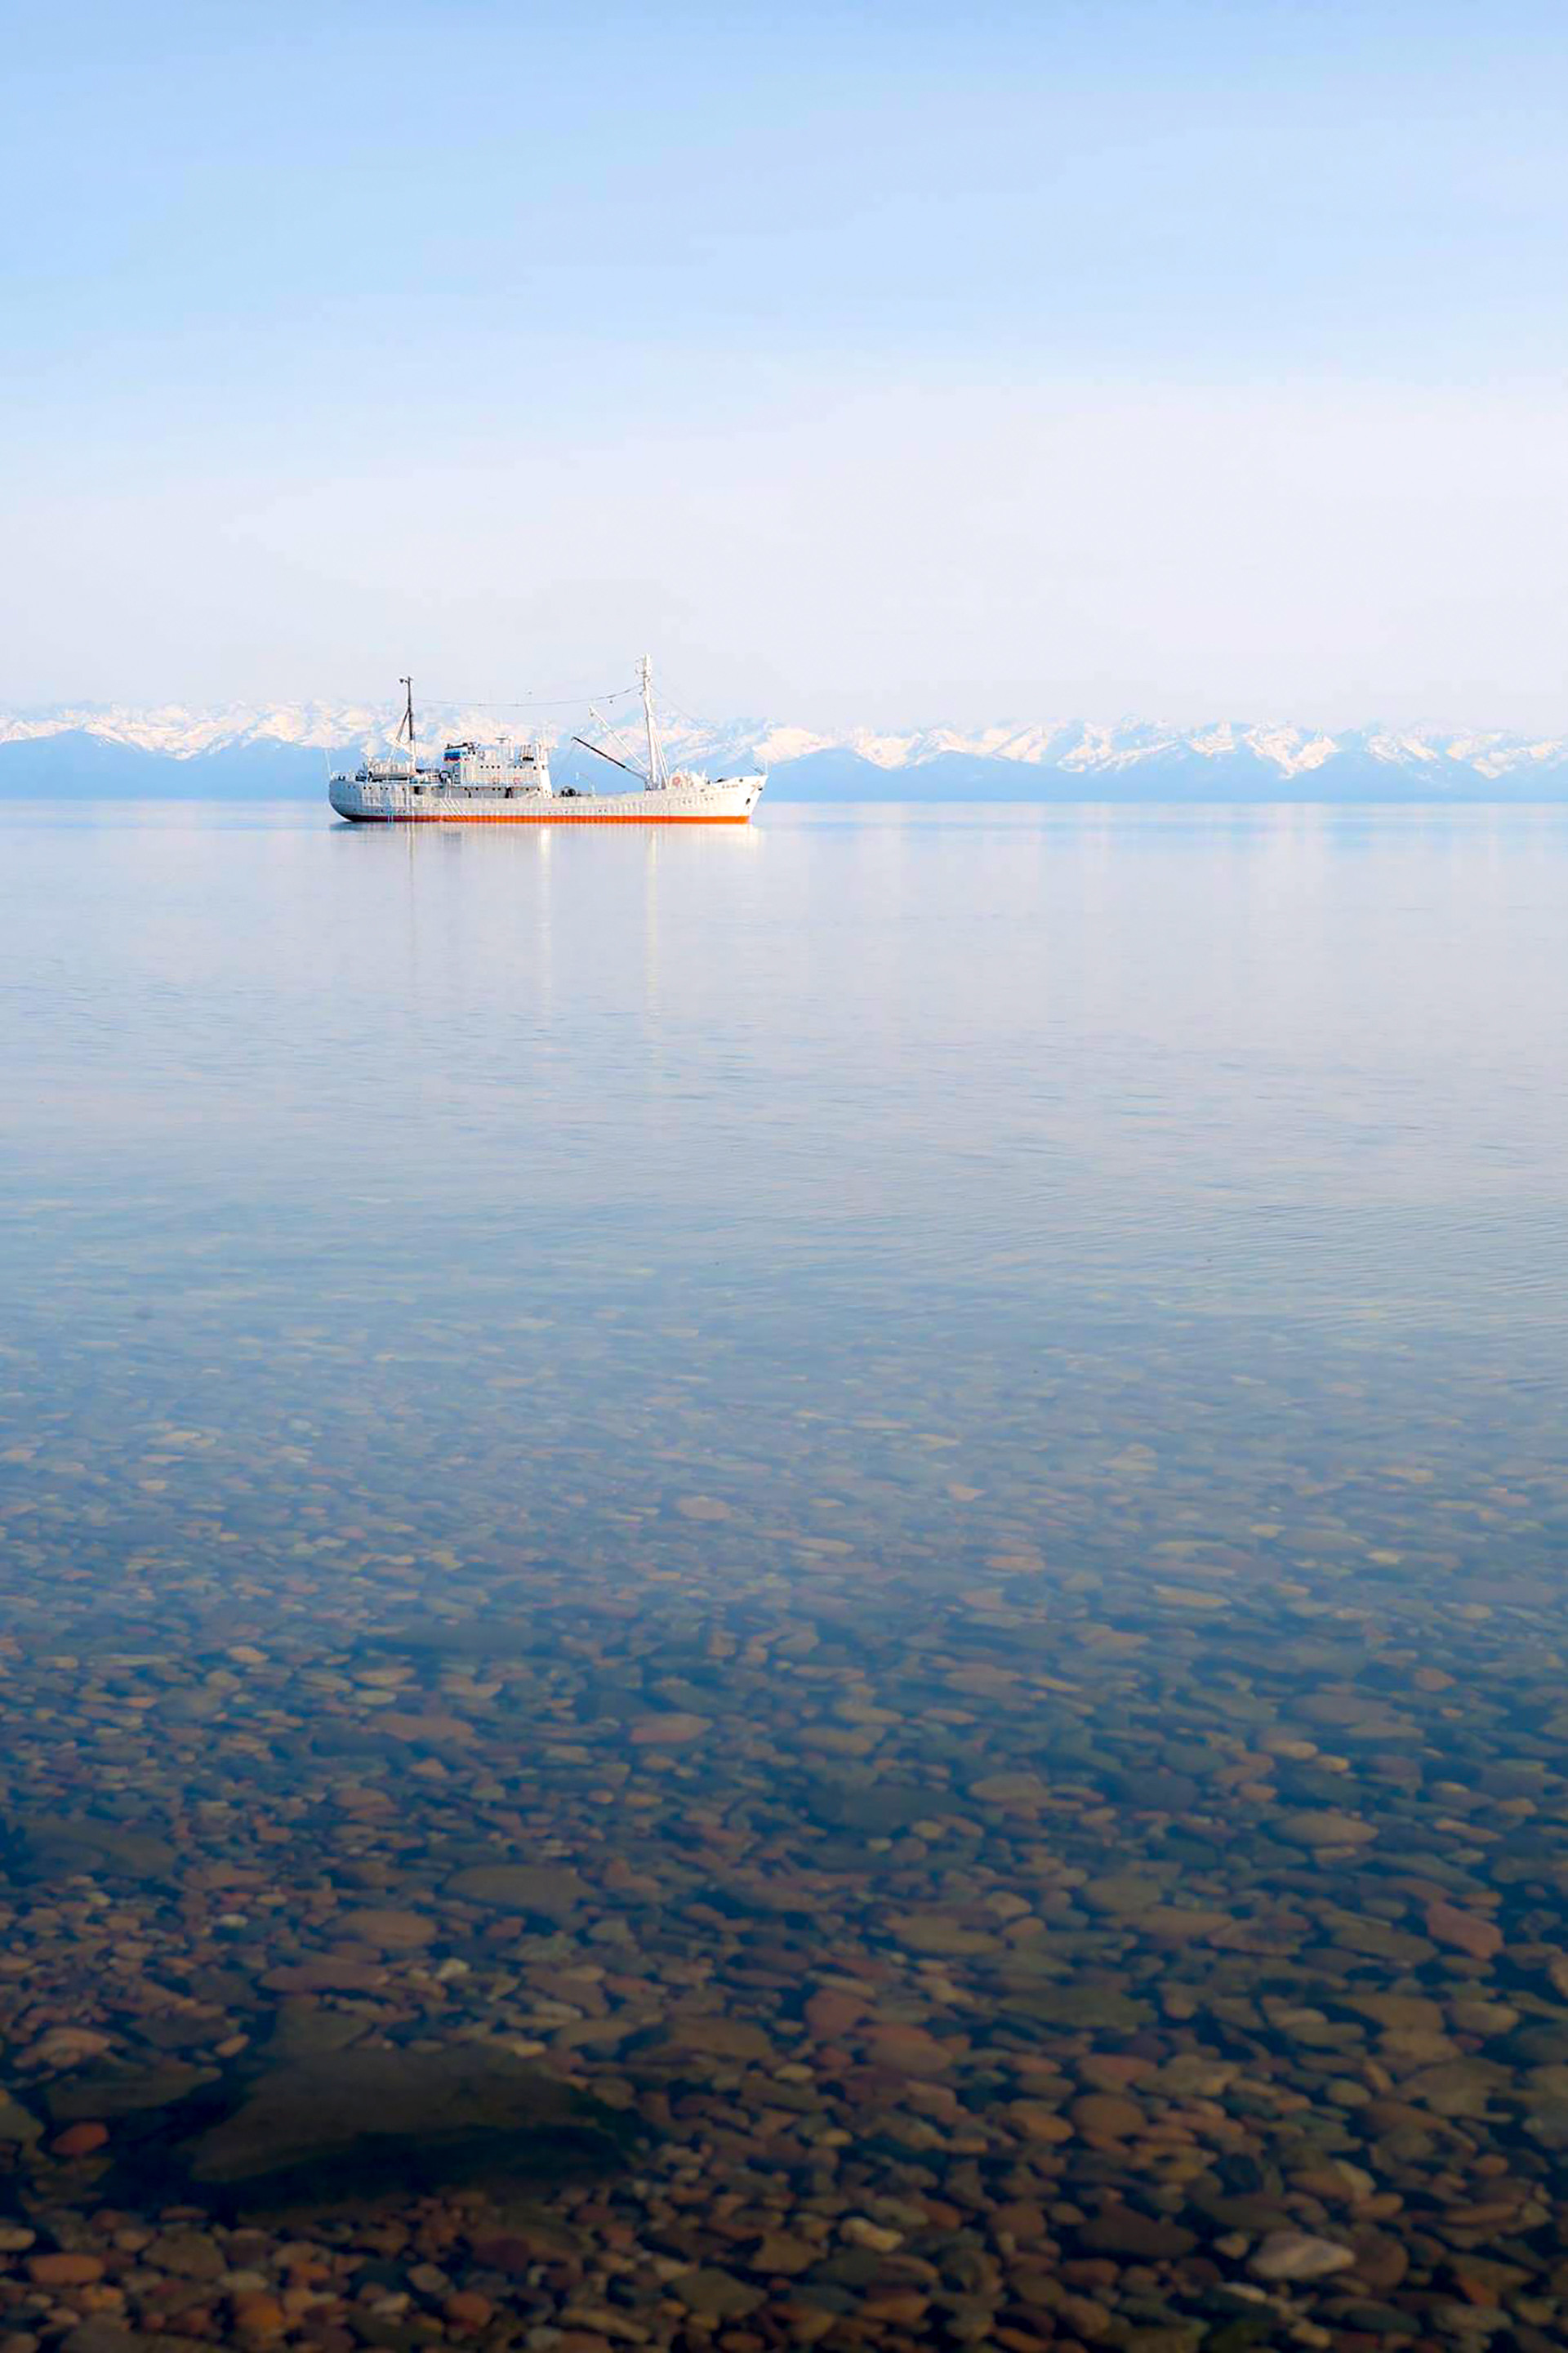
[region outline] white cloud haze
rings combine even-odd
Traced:
[[[647,645],[702,708],[904,724],[1038,715],[1274,715],[1333,725],[1382,717],[1568,729],[1564,276],[1568,227],[1559,128],[1568,92],[1568,18],[1530,0],[1478,16],[1464,0],[1027,4],[745,9],[498,9],[473,0],[115,11],[100,0],[67,0],[16,23],[0,181],[0,269],[10,301],[0,468],[0,702],[374,695],[407,668],[456,698],[587,685]]]
[[[407,665],[453,699],[590,687],[648,642],[689,693],[716,712],[780,708],[809,721],[976,722],[1004,713],[1279,714],[1336,726],[1372,717],[1560,726],[1568,513],[1568,448],[1551,394],[1328,384],[1279,386],[819,387],[815,397],[724,419],[652,424],[636,441],[563,427],[546,443],[520,447],[498,426],[446,456],[384,449],[320,476],[302,466],[288,482],[189,470],[40,498],[20,522],[33,555],[7,630],[6,668],[37,698],[378,694]]]

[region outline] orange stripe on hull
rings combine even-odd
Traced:
[[[750,816],[666,816],[563,814],[481,813],[459,815],[437,811],[380,816],[364,813],[348,817],[347,822],[367,824],[387,824],[536,825],[579,824],[649,826],[694,825],[745,825]]]

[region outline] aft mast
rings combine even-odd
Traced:
[[[405,685],[406,691],[405,710],[399,725],[395,741],[401,741],[405,730],[410,760],[414,758],[415,738],[415,719],[412,697],[412,677],[400,677],[399,681]]]
[[[641,659],[639,671],[647,748],[649,789],[661,789],[668,786],[668,775],[653,707],[651,682],[651,658],[646,655]]]

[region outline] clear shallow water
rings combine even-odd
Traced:
[[[1096,1447],[1156,1440],[1149,1504],[1204,1451],[1205,1529],[1226,1535],[1300,1453],[1352,1476],[1419,1441],[1460,1488],[1489,1480],[1500,1443],[1551,1478],[1562,1371],[1564,1095],[1557,1077],[1568,990],[1561,933],[1568,829],[1558,818],[1117,817],[812,818],[778,811],[750,833],[652,839],[358,832],[289,808],[204,821],[182,808],[90,824],[6,818],[5,1271],[24,1436],[91,1437],[110,1491],[157,1528],[182,1509],[190,1470],[153,1497],[114,1470],[160,1416],[202,1423],[206,1467],[268,1465],[275,1504],[362,1447],[426,1527],[463,1518],[480,1493],[427,1472],[441,1447],[486,1454],[485,1501],[554,1512],[545,1445],[583,1446],[588,1483],[637,1484],[671,1439],[719,1451],[734,1487],[809,1509],[820,1462],[844,1459],[846,1415],[899,1409],[957,1443],[973,1481],[1023,1504],[1071,1474],[1084,1479],[1079,1540],[1102,1541]],[[984,1505],[926,1532],[973,1546]],[[809,1437],[782,1460],[780,1415]]]
[[[172,2005],[202,2066],[247,2073],[285,2032],[376,2048],[500,2035],[648,2127],[651,2172],[558,2200],[579,2236],[573,2279],[483,2259],[499,2231],[426,2182],[422,2221],[504,2338],[611,2296],[658,2343],[705,2327],[765,2346],[848,2327],[852,2342],[1092,2339],[1060,2296],[1097,2296],[1115,2326],[1219,2329],[1269,2227],[1375,2251],[1298,2298],[1336,2332],[1450,2337],[1463,2260],[1506,2242],[1510,2327],[1552,2334],[1568,2010],[1550,1957],[1568,1944],[1562,1737],[1564,1027],[1568,823],[1559,812],[769,812],[747,833],[657,837],[349,830],[292,807],[204,815],[184,808],[3,815],[5,1151],[0,1171],[0,1557],[17,2050],[84,2022],[108,2050],[18,2073],[17,2089],[145,2065]],[[108,2151],[17,2164],[18,2196],[45,2235],[128,2186],[121,2126]],[[499,1905],[463,1881],[490,1867],[565,1872]],[[462,2329],[420,2289],[398,2327]],[[771,2230],[816,2252],[794,2268],[758,2253]]]

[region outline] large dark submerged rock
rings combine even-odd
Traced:
[[[620,2170],[643,2135],[635,2119],[573,2088],[497,2046],[471,2043],[439,2050],[366,2049],[327,2054],[222,2081],[143,2133],[110,2185],[116,2201],[134,2206],[174,2194],[223,2212],[317,2211],[426,2194],[459,2184],[558,2182],[597,2178]]]

